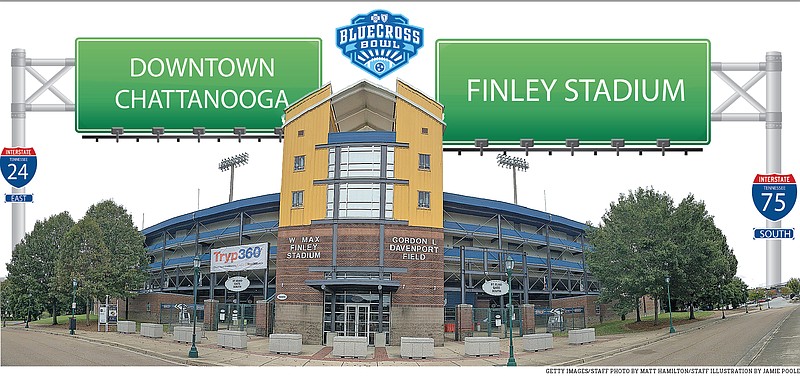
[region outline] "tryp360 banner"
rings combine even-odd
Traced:
[[[268,251],[267,243],[256,244],[226,247],[211,250],[211,273],[263,269],[267,269]]]

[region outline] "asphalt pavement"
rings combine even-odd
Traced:
[[[268,352],[268,337],[249,336],[246,349],[223,348],[217,345],[217,333],[212,331],[205,332],[198,340],[199,359],[188,359],[189,344],[174,341],[169,333],[159,339],[143,337],[137,334],[125,334],[114,332],[78,331],[72,337],[64,326],[57,327],[33,325],[26,331],[23,325],[11,325],[0,330],[0,340],[18,333],[28,334],[32,339],[55,335],[78,341],[117,347],[132,352],[167,361],[175,365],[211,366],[504,366],[508,359],[508,339],[500,339],[501,352],[499,356],[479,357],[464,356],[464,342],[447,341],[443,346],[434,347],[434,358],[414,359],[400,358],[400,346],[381,348],[369,347],[367,359],[338,358],[330,355],[331,348],[317,345],[303,345],[300,355],[281,355]],[[622,360],[625,354],[638,349],[651,349],[655,344],[667,339],[674,342],[689,339],[693,335],[704,334],[703,330],[712,332],[709,336],[718,334],[714,325],[723,322],[732,325],[738,318],[755,320],[759,313],[764,318],[780,313],[780,309],[762,309],[751,309],[750,314],[728,311],[725,322],[713,317],[705,320],[679,326],[676,334],[668,334],[668,329],[597,337],[595,342],[582,345],[569,345],[567,337],[554,337],[554,349],[536,352],[527,352],[522,349],[522,341],[516,337],[514,341],[516,363],[521,366],[625,365],[667,365],[662,363],[645,364],[627,363]],[[3,343],[3,365],[47,365],[37,362],[35,356],[19,357],[9,353]],[[800,336],[800,315],[797,305],[791,304],[789,320],[793,327],[785,326],[787,334]],[[774,340],[766,342],[759,353],[768,353],[779,343],[796,344],[797,339]],[[788,364],[753,361],[751,365],[800,365],[792,356],[793,363]],[[741,335],[741,331],[729,330],[730,336]],[[766,336],[774,336],[777,330],[768,330]],[[727,363],[709,363],[703,365],[734,365]],[[87,363],[78,365],[103,365],[100,363]],[[687,363],[674,363],[673,365],[690,365]],[[738,363],[745,366],[751,363]],[[18,360],[24,363],[13,363]]]

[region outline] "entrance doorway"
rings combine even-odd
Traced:
[[[323,326],[323,331],[345,336],[360,336],[367,337],[369,344],[374,344],[374,337],[376,333],[388,333],[390,329],[390,309],[391,295],[377,292],[358,292],[342,291],[334,293],[326,293]]]
[[[369,305],[359,305],[345,304],[345,327],[344,336],[369,336],[370,329],[369,318]]]

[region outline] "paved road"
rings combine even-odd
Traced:
[[[25,330],[17,327],[2,328],[0,340],[0,366],[174,366],[174,363],[115,347],[96,344],[81,340],[68,337]]]
[[[775,308],[748,314],[740,314],[708,325],[700,329],[668,338],[646,346],[586,364],[592,366],[723,366],[748,365],[752,360],[754,365],[787,365],[796,366],[800,365],[797,359],[800,352],[797,348],[800,340],[800,308],[792,306],[778,309]],[[789,349],[790,341],[794,347],[794,361],[790,363],[769,361],[768,357],[773,356],[782,349]]]
[[[762,345],[757,345],[755,348],[759,351],[753,360],[748,364],[756,366],[800,366],[800,307],[796,307],[783,323],[775,330],[775,334],[765,339]]]

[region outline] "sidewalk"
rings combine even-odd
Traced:
[[[114,332],[101,332],[76,330],[74,338],[123,348],[166,360],[179,365],[210,366],[501,366],[506,364],[508,357],[508,339],[500,339],[501,352],[499,356],[485,357],[464,357],[464,342],[447,341],[443,346],[433,348],[435,357],[426,359],[401,359],[399,346],[389,346],[384,349],[369,347],[367,359],[338,358],[330,356],[330,347],[303,344],[301,354],[292,356],[273,354],[268,351],[268,337],[250,336],[245,350],[228,349],[217,346],[217,334],[213,331],[206,332],[204,339],[198,334],[197,347],[200,357],[196,359],[187,359],[190,344],[175,342],[170,334],[165,334],[164,338],[156,339],[143,337],[137,334],[125,334]],[[569,366],[585,364],[664,339],[676,339],[686,333],[720,321],[720,314],[716,312],[717,316],[705,320],[679,326],[677,333],[670,335],[667,330],[632,333],[597,337],[595,342],[582,345],[568,345],[568,337],[554,337],[554,349],[538,352],[525,352],[520,338],[515,338],[515,359],[519,366]],[[69,336],[69,330],[65,329],[31,325],[31,333],[45,333]],[[726,311],[727,318],[736,318],[745,312]],[[23,329],[24,325],[9,326],[5,328]]]

